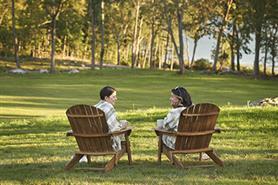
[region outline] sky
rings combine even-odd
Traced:
[[[198,42],[198,43],[195,56],[195,60],[202,58],[204,58],[209,60],[213,63],[213,59],[211,57],[211,50],[215,47],[216,43],[216,39],[211,39],[208,37],[202,37]],[[249,54],[248,55],[243,52],[243,55],[240,61],[242,65],[251,67],[253,66],[254,58],[254,53],[255,45],[254,41],[251,41],[249,47],[250,48],[252,52]],[[194,43],[193,39],[190,39],[189,37],[189,47],[190,59],[191,61],[193,51]]]

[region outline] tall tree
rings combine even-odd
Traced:
[[[184,74],[185,71],[184,66],[184,44],[183,40],[184,36],[183,31],[183,14],[187,1],[181,0],[183,1],[177,0],[172,1],[174,2],[167,3],[164,1],[163,0],[164,10],[164,17],[167,21],[169,35],[170,35],[179,61],[179,72],[180,74]],[[175,15],[177,23],[178,35],[179,47],[175,39],[174,35],[174,31],[172,23],[173,21],[173,15]]]
[[[206,35],[209,35],[211,31],[210,30],[210,25],[211,23],[209,21],[211,14],[212,9],[209,6],[210,2],[206,3],[202,1],[189,1],[187,9],[187,11],[185,11],[184,20],[185,24],[184,28],[187,35],[194,40],[193,52],[190,64],[190,66],[192,66],[195,59],[195,56],[199,39],[200,39]]]
[[[123,45],[127,44],[127,38],[128,28],[130,28],[131,22],[130,18],[131,10],[127,1],[121,1],[116,3],[111,4],[109,13],[108,11],[107,14],[107,20],[109,28],[106,29],[111,30],[112,38],[115,40],[116,44],[117,61],[117,65],[120,65],[121,61],[121,50]]]
[[[272,75],[275,76],[275,59],[277,58],[278,48],[277,50],[278,46],[278,26],[276,23],[276,27],[275,25],[273,32],[271,33],[270,42],[270,49],[271,49],[270,53],[272,56]]]
[[[139,14],[140,16],[140,11],[142,4],[141,5],[141,0],[133,0],[133,3],[135,7],[135,21],[133,30],[132,47],[132,56],[131,67],[134,68],[137,61],[137,52],[138,36],[138,27],[140,19]]]
[[[56,32],[57,17],[58,17],[62,10],[63,2],[64,4],[65,0],[44,0],[44,3],[45,9],[48,15],[50,16],[51,20],[50,24],[51,36],[51,58],[50,71],[51,73],[55,73],[56,69],[55,68],[55,56]]]
[[[214,61],[212,69],[215,73],[216,71],[216,67],[218,59],[220,47],[222,35],[225,27],[227,23],[229,15],[230,9],[232,8],[233,0],[227,0],[226,7],[225,5],[225,9],[222,19],[222,24],[221,22],[217,38],[216,48],[215,52]]]
[[[104,46],[104,33],[105,35],[104,30],[104,20],[105,16],[104,11],[105,2],[102,0],[101,3],[101,19],[100,23],[101,39],[101,43],[100,58],[100,68],[102,69],[104,61],[104,51],[105,53]]]
[[[255,56],[254,63],[253,67],[254,75],[256,78],[259,76],[259,58],[262,38],[262,34],[261,36],[263,21],[264,23],[265,7],[266,3],[265,0],[253,0],[251,1],[254,12],[254,19],[253,17],[254,22],[255,40]]]
[[[16,1],[12,0],[12,27],[13,33],[14,49],[14,54],[16,65],[17,68],[21,68],[20,67],[18,56],[18,41],[16,31],[16,29],[15,24],[16,26],[15,17],[15,2]]]
[[[88,0],[89,8],[89,14],[91,22],[90,21],[91,33],[91,43],[90,41],[91,49],[91,68],[94,69],[95,67],[95,55],[96,39],[96,33],[95,29],[96,25],[96,11],[95,6],[96,8],[94,1],[92,0]]]
[[[154,52],[154,47],[156,38],[161,27],[162,22],[161,17],[161,13],[163,13],[159,10],[163,7],[161,7],[161,3],[157,0],[150,0],[146,2],[145,6],[142,7],[142,12],[145,16],[145,22],[150,31],[149,30],[150,34],[149,59],[149,64],[151,69],[154,69],[155,67]]]

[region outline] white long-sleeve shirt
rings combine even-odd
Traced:
[[[95,106],[95,107],[100,109],[105,113],[106,121],[108,125],[109,131],[112,132],[120,130],[123,126],[121,123],[121,121],[118,121],[116,113],[116,111],[113,106],[113,105],[103,100],[100,100]],[[115,151],[117,151],[121,150],[121,137],[117,136],[113,137],[112,138],[113,142],[112,146]]]
[[[174,108],[170,110],[166,117],[164,118],[163,123],[163,129],[165,129],[169,131],[177,131],[178,126],[179,122],[180,115],[181,113],[186,107],[177,107],[179,108]],[[162,138],[163,143],[170,148],[175,149],[175,147],[176,137],[174,136],[163,135]]]

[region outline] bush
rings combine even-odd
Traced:
[[[211,64],[208,59],[204,59],[203,58],[199,59],[194,62],[192,67],[194,68],[192,69],[199,70],[206,70],[211,68]]]

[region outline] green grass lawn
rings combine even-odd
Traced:
[[[252,108],[246,106],[247,102],[266,97],[277,96],[278,88],[277,81],[255,80],[229,75],[207,75],[190,72],[184,75],[180,76],[173,72],[121,69],[107,69],[100,71],[84,71],[79,74],[57,74],[53,75],[32,73],[23,75],[14,75],[0,72],[0,184],[217,184],[276,184],[278,176],[278,146],[277,142],[278,130],[278,107]],[[69,161],[76,147],[75,139],[65,137],[65,131],[71,129],[65,115],[65,111],[70,105],[83,103],[90,104],[97,104],[99,88],[110,84],[118,89],[118,101],[116,107],[119,117],[127,120],[135,127],[131,136],[133,164],[129,166],[127,162],[127,156],[123,157],[118,166],[108,173],[103,173],[80,170],[73,170],[67,173],[63,169],[65,163]],[[156,163],[157,147],[157,139],[152,129],[156,120],[165,116],[169,108],[169,90],[178,85],[186,87],[191,94],[194,103],[207,102],[215,103],[221,107],[221,113],[218,120],[218,125],[224,129],[223,133],[214,135],[211,145],[224,161],[224,168],[219,167],[179,169],[172,166],[164,155],[160,166]],[[186,163],[191,165],[200,164],[196,161],[197,155],[191,155],[180,158]],[[97,161],[101,162],[106,159],[98,156]],[[214,164],[210,161],[202,161],[206,164]],[[79,166],[87,166],[85,163]]]

